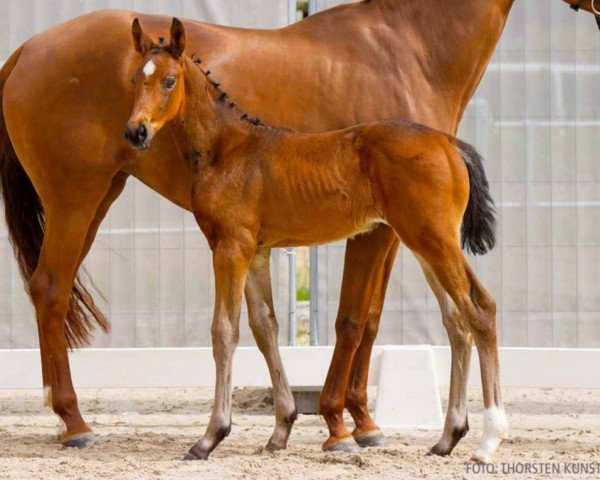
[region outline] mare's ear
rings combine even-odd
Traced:
[[[171,54],[177,58],[181,57],[184,53],[186,42],[185,30],[183,25],[179,19],[173,17],[170,33],[170,43],[168,47]]]
[[[138,18],[135,18],[132,25],[132,35],[134,48],[143,56],[150,50],[154,47],[153,43],[149,36],[143,31]]]

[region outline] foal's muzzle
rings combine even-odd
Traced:
[[[134,123],[130,122],[126,125],[124,134],[129,143],[133,148],[141,150],[147,149],[151,143],[151,139],[148,128],[142,123]]]

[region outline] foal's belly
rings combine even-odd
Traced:
[[[353,154],[344,158],[338,158],[335,163],[326,158],[307,167],[303,164],[294,166],[294,162],[290,161],[291,167],[278,165],[276,169],[264,175],[263,193],[260,201],[261,216],[261,228],[258,240],[260,244],[277,247],[307,245],[332,242],[370,231],[381,221],[381,217],[374,204],[372,189],[369,181],[361,171],[359,159]]]
[[[272,218],[265,215],[258,241],[261,245],[275,247],[289,247],[327,243],[359,235],[373,230],[383,220],[373,212],[355,211],[329,211],[321,206],[317,208],[306,208],[297,210],[294,215],[276,216]]]

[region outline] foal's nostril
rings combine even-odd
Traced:
[[[147,131],[146,127],[142,124],[141,123],[138,127],[137,132],[136,131],[139,141],[143,142],[144,141],[147,139]]]

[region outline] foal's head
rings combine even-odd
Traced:
[[[125,129],[125,137],[133,148],[144,150],[150,146],[154,134],[158,131],[168,122],[176,117],[182,109],[185,94],[184,79],[185,63],[183,57],[186,42],[184,27],[178,19],[174,17],[171,28],[169,44],[155,44],[143,30],[137,18],[132,23],[132,32],[134,47],[142,56],[142,60],[132,79],[135,90],[135,98],[133,111]]]

